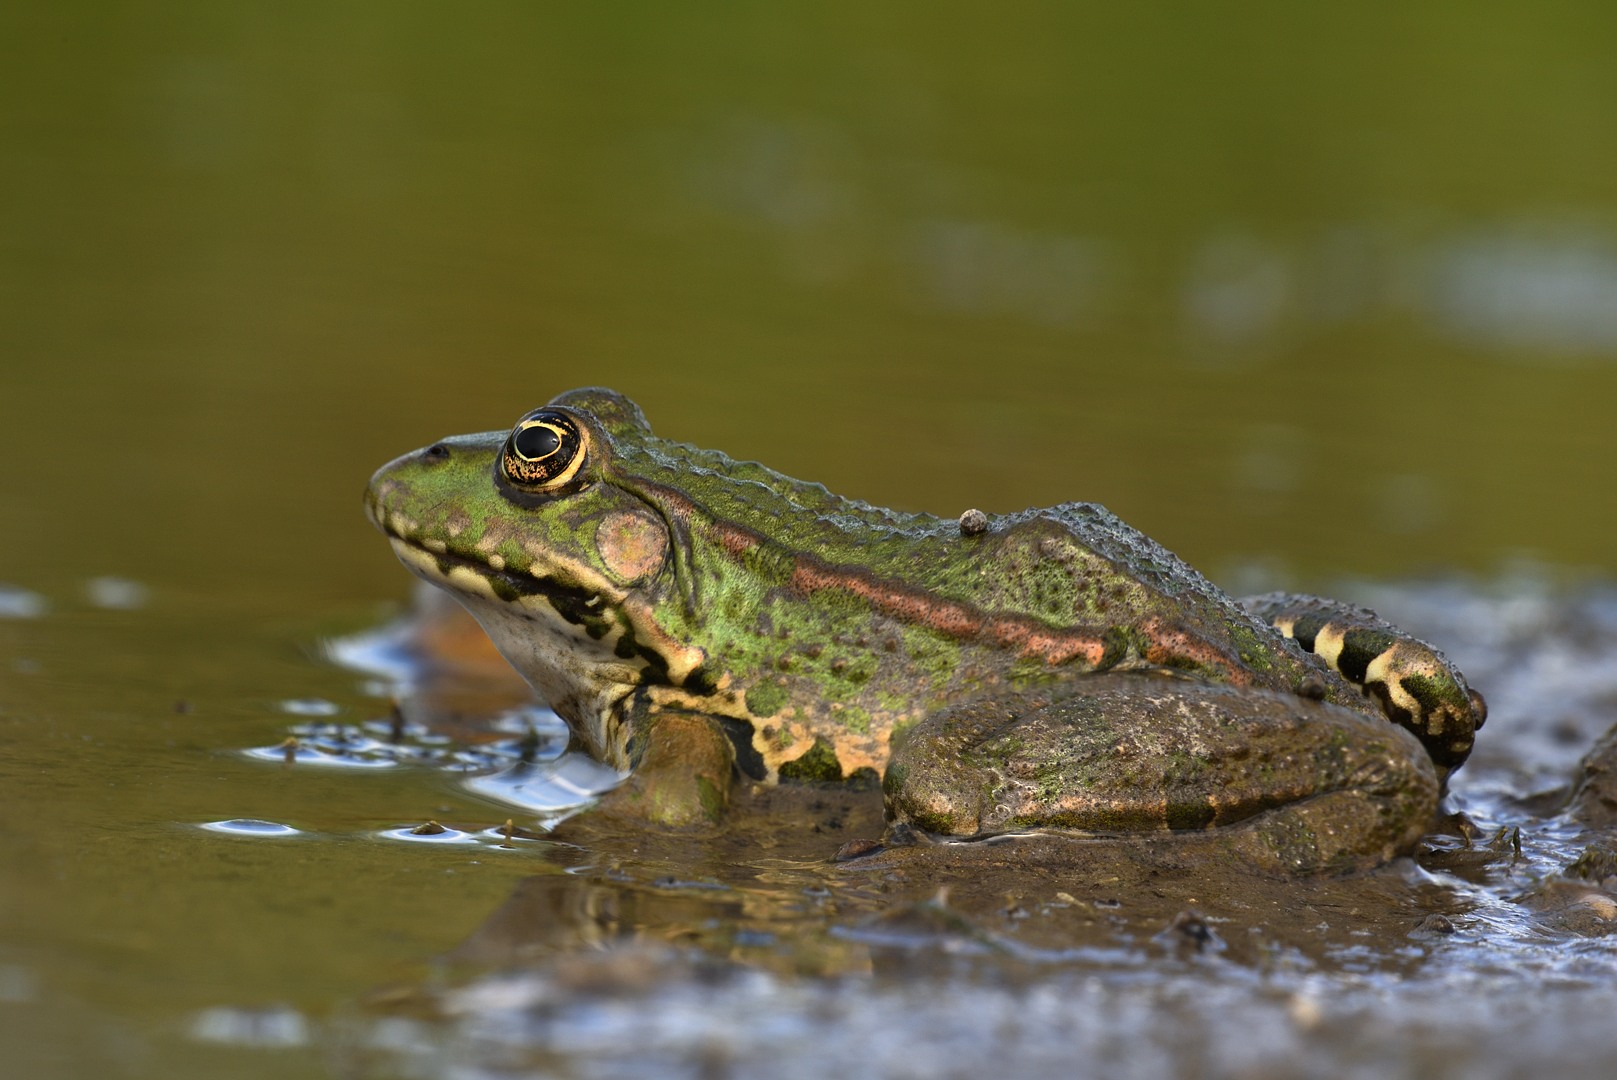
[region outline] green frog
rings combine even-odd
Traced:
[[[1297,870],[1365,864],[1407,849],[1431,823],[1447,776],[1466,759],[1485,704],[1438,651],[1357,607],[1283,593],[1236,602],[1161,546],[1096,504],[1075,503],[999,516],[969,510],[958,519],[872,507],[751,463],[656,436],[635,404],[607,389],[572,390],[520,418],[510,431],[447,438],[385,465],[370,482],[365,508],[409,570],[458,597],[513,666],[570,725],[574,746],[629,777],[605,801],[604,810],[675,827],[718,820],[737,782],[882,782],[890,821],[926,835],[968,840],[1040,829],[1113,838],[1143,833],[1230,835],[1235,846]]]

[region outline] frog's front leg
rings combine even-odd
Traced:
[[[1464,762],[1473,747],[1475,732],[1482,727],[1487,715],[1486,703],[1439,650],[1380,618],[1369,609],[1318,597],[1278,592],[1239,600],[1244,607],[1302,646],[1377,701],[1386,717],[1413,732],[1439,767],[1444,778]]]
[[[726,809],[733,783],[735,757],[732,743],[714,718],[700,713],[676,710],[657,710],[638,714],[628,735],[628,756],[632,771],[627,779],[600,799],[598,813],[675,827],[717,823]]]
[[[1142,672],[1092,676],[1075,681],[1070,695],[1018,715],[1015,700],[992,700],[944,709],[896,741],[884,783],[889,817],[934,834],[971,839],[1030,829],[1070,830],[1115,839],[1188,838],[1264,869],[1291,872],[1352,869],[1374,864],[1409,850],[1431,825],[1440,793],[1434,765],[1408,732],[1341,706],[1287,695]]]

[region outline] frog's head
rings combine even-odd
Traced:
[[[366,510],[409,570],[456,595],[478,620],[502,653],[569,723],[594,757],[627,768],[626,733],[618,729],[613,707],[635,686],[648,680],[685,685],[701,667],[703,651],[669,636],[665,612],[680,604],[675,530],[680,524],[656,495],[625,479],[613,460],[620,451],[643,452],[655,441],[640,410],[626,398],[605,389],[572,391],[523,416],[510,431],[448,438],[391,462],[375,474],[366,493]]]

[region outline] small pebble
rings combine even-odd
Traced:
[[[1617,902],[1610,897],[1598,892],[1591,892],[1580,897],[1576,904],[1586,909],[1600,919],[1610,921],[1617,917]]]
[[[881,850],[883,846],[879,841],[868,839],[853,839],[841,845],[832,857],[832,862],[841,862],[850,861]]]
[[[979,509],[971,508],[962,513],[959,519],[959,527],[962,535],[969,536],[980,535],[988,530],[988,516]]]
[[[1175,915],[1168,928],[1169,932],[1177,935],[1200,950],[1213,943],[1215,939],[1213,932],[1201,915],[1193,910],[1184,910]]]

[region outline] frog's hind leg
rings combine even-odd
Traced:
[[[1378,700],[1386,716],[1415,734],[1445,776],[1463,764],[1473,747],[1475,731],[1483,726],[1487,714],[1486,703],[1439,650],[1380,618],[1369,609],[1314,596],[1284,593],[1272,593],[1239,600],[1245,608],[1321,659],[1342,676]]]
[[[1437,767],[1411,734],[1364,711],[1293,695],[1140,672],[1083,676],[1058,700],[1021,711],[1017,699],[988,699],[944,707],[895,738],[883,786],[889,820],[933,839],[982,840],[1007,834],[1050,833],[1070,840],[1142,845],[1174,860],[1231,856],[1268,873],[1340,872],[1374,865],[1410,850],[1430,826],[1440,798]]]

